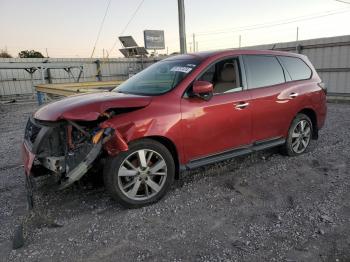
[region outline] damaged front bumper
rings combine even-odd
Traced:
[[[119,152],[128,150],[128,146],[120,135],[114,130],[110,128],[101,129],[97,123],[78,123],[70,121],[48,122],[39,121],[31,117],[29,119],[26,127],[24,141],[22,147],[22,154],[24,165],[25,174],[27,178],[50,174],[55,175],[58,181],[58,189],[63,189],[82,178],[93,165],[95,161],[103,155],[104,148],[108,154],[113,155]]]

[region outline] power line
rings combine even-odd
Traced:
[[[123,35],[129,25],[135,17],[137,13],[141,7],[144,2],[144,0],[141,0],[139,4],[138,5],[130,18],[126,24],[124,28],[119,35]],[[111,54],[116,45],[118,41],[118,39],[116,39],[111,49],[109,50],[107,58],[109,57],[109,54]]]
[[[109,0],[107,6],[106,10],[105,11],[104,16],[100,25],[97,36],[93,49],[92,53],[91,54],[91,58],[93,57],[96,47],[98,41],[100,37],[101,32],[104,24],[105,19],[109,9],[111,2],[111,0]]]
[[[198,39],[196,34],[196,37],[200,43],[215,42],[217,42],[221,40],[225,40],[232,39],[233,36],[237,37],[240,35],[238,34],[232,34],[232,32],[233,31],[225,33],[226,34],[221,37],[211,37],[207,35],[199,36]],[[261,31],[254,33],[254,36],[266,35],[268,33],[278,33],[282,32],[290,34],[290,33],[292,30],[294,34],[296,28],[294,27],[284,27],[286,28],[276,29],[269,29],[271,30],[266,29],[263,31]],[[249,33],[248,32],[243,35],[249,35]]]
[[[295,41],[295,33],[296,27],[290,27],[279,30],[274,30],[272,29],[267,31],[261,32],[256,33],[251,35],[247,33],[248,34],[244,34],[245,42],[244,46],[266,45],[273,43],[280,43],[288,41]],[[227,48],[232,48],[233,41],[223,41],[232,39],[232,35],[224,37],[220,38],[214,37],[210,39],[201,40],[197,41],[201,44],[201,51],[210,50],[215,50]],[[328,37],[334,37],[334,35],[324,36],[326,35],[318,35],[320,36],[304,38],[303,40],[319,38]],[[278,35],[272,36],[270,33],[278,33],[283,32],[284,37],[283,38],[282,42],[281,39]],[[236,40],[233,48],[237,48],[238,44],[238,40]],[[265,39],[260,37],[264,35]],[[293,35],[291,32],[293,29]],[[251,36],[249,37],[245,37],[246,36]],[[238,37],[238,35],[235,36]],[[300,41],[300,35],[299,38]]]
[[[141,0],[141,1],[134,12],[126,25],[120,34],[120,35],[124,34],[124,33],[131,22],[135,17],[137,13],[141,7],[144,1],[145,0]]]
[[[350,2],[341,0],[335,0],[335,1],[347,4],[350,4]]]
[[[218,34],[227,33],[247,31],[259,29],[263,28],[272,27],[288,24],[302,21],[315,19],[342,13],[349,12],[350,8],[346,8],[348,9],[335,10],[306,16],[304,16],[282,20],[271,22],[241,27],[232,28],[228,29],[221,30],[217,30],[202,32],[197,32],[196,35],[205,35]]]
[[[234,28],[217,31],[213,31],[201,32],[197,33],[197,35],[201,35],[218,34],[230,32],[237,32],[253,30],[283,25],[297,22],[306,20],[310,20],[328,16],[337,14],[342,13],[349,12],[350,10],[350,9],[345,9],[347,10],[341,9],[343,10],[333,11],[328,11],[325,15],[324,13],[314,16],[310,17],[310,15],[301,17],[293,18],[286,20],[282,20],[278,21],[252,25],[248,26]]]

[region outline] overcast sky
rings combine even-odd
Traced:
[[[350,34],[350,6],[333,0],[185,0],[186,16],[186,26],[188,49],[192,43],[192,34],[196,33],[196,39],[200,51],[207,50],[237,47],[240,34],[242,41],[242,46],[287,41],[292,41],[296,39],[296,27],[299,27],[299,39],[307,39]],[[50,57],[90,57],[107,5],[109,0],[0,0],[0,49],[6,48],[13,56],[17,56],[18,52],[25,49],[35,49],[45,54],[47,49]],[[143,29],[160,29],[165,31],[165,41],[170,53],[179,50],[177,0],[145,0],[125,31],[123,35],[132,35],[141,47],[143,43]],[[102,57],[103,49],[110,50],[139,4],[142,0],[111,0],[111,2],[97,46],[95,57]],[[263,24],[281,24],[252,30],[240,31],[244,27]],[[110,57],[122,56],[118,51],[120,47],[119,41],[111,53]],[[298,20],[292,23],[287,22]]]

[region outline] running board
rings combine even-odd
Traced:
[[[190,161],[185,165],[180,167],[181,170],[185,170],[197,168],[202,166],[219,162],[235,157],[244,155],[258,151],[263,150],[281,145],[285,143],[285,138],[275,138],[267,140],[258,141],[253,144],[237,148],[227,151],[222,152],[217,154],[208,156]]]

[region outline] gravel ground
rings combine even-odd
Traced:
[[[112,200],[105,192],[100,180],[93,184],[93,177],[78,185],[61,192],[42,190],[38,198],[38,204],[35,215],[27,216],[24,188],[23,169],[20,156],[20,145],[27,116],[36,108],[33,104],[14,105],[0,105],[1,124],[0,149],[0,260],[11,261],[207,261],[350,261],[350,133],[350,104],[329,104],[329,113],[325,128],[320,133],[320,139],[313,143],[309,152],[301,156],[292,158],[280,155],[277,150],[268,150],[185,173],[163,200],[149,207],[131,210],[124,209]],[[11,243],[14,227],[26,216],[26,241],[24,248],[12,250]]]

